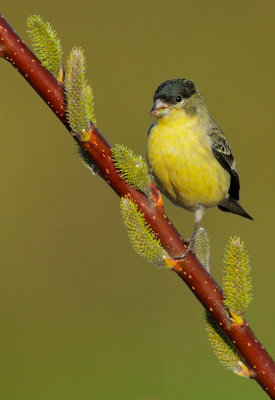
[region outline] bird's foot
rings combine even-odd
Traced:
[[[195,214],[195,223],[191,237],[188,241],[187,240],[188,245],[187,249],[183,255],[177,258],[178,260],[186,258],[190,252],[193,252],[195,255],[195,243],[198,224],[202,216],[204,209],[198,209]]]
[[[188,246],[186,251],[180,256],[175,258],[175,260],[181,260],[187,257],[190,252],[193,252],[194,254],[194,248],[195,242],[192,238],[192,236],[190,239],[185,242],[188,243]]]

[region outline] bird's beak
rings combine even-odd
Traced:
[[[165,114],[168,114],[168,109],[169,109],[168,105],[164,103],[159,99],[154,103],[154,104],[150,112],[151,117],[152,116],[159,117]]]

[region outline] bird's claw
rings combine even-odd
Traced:
[[[175,258],[175,260],[180,260],[184,259],[188,256],[190,252],[194,252],[194,244],[192,240],[190,239],[191,240],[187,241],[188,245],[188,247],[186,251],[180,256]]]

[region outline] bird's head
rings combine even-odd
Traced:
[[[197,91],[195,87],[194,83],[186,79],[174,79],[172,80],[168,80],[161,84],[156,90],[153,98],[154,104],[150,112],[150,115],[159,118],[170,115],[178,111],[184,111],[188,113],[192,113],[196,112],[196,104],[201,97]]]

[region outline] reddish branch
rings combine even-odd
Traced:
[[[257,339],[245,320],[243,326],[232,324],[228,312],[223,305],[223,297],[222,292],[218,285],[194,256],[190,253],[186,259],[175,263],[174,270],[187,285],[204,307],[213,317],[238,351],[250,371],[250,377],[257,381],[272,399],[275,399],[275,364],[262,345]],[[114,166],[111,156],[111,147],[92,123],[90,141],[82,144],[75,136],[74,139],[80,144],[96,165],[101,175],[105,180],[119,196],[130,195],[135,201],[144,214],[146,220],[160,240],[163,246],[172,258],[179,256],[185,252],[186,245],[165,214],[158,193],[154,190],[150,199],[127,184],[119,175]],[[29,83],[48,105],[66,127],[70,130],[66,119],[64,93],[63,86],[42,66],[40,62],[15,33],[5,20],[0,15],[0,56],[11,63]]]

